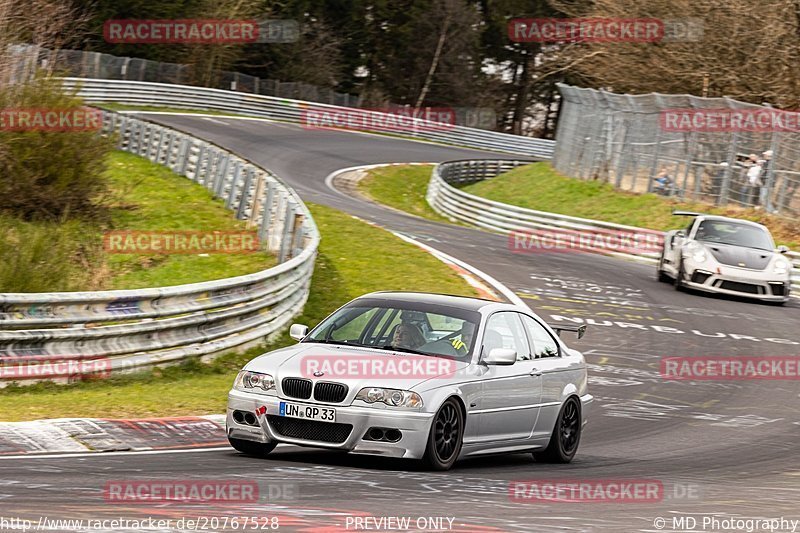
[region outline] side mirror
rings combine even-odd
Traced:
[[[682,229],[673,234],[670,240],[670,247],[674,246],[675,242],[678,238],[682,239],[685,237],[685,233]]]
[[[292,324],[290,328],[289,334],[291,338],[295,340],[300,341],[307,336],[309,330],[308,326],[300,324]]]
[[[515,350],[504,348],[493,348],[488,355],[483,358],[482,362],[488,365],[512,365],[516,362],[517,354]]]
[[[787,246],[783,245],[780,245],[776,250],[777,252],[781,254],[785,254],[789,252],[790,250]]]

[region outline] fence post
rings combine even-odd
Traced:
[[[723,205],[727,203],[729,194],[730,186],[735,159],[738,141],[738,132],[733,130],[730,144],[727,162],[727,166],[724,173],[717,202],[717,205]]]

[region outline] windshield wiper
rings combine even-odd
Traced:
[[[367,347],[369,346],[358,343],[345,341],[340,341],[328,339],[310,339],[302,342],[310,342],[326,344],[339,345],[348,346],[363,347]]]
[[[413,349],[401,347],[396,347],[391,345],[387,345],[380,348],[380,349],[385,350],[397,351],[427,356],[430,356],[431,354],[424,352],[418,351]]]

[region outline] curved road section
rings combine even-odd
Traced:
[[[326,184],[326,177],[341,168],[380,163],[500,157],[504,155],[348,132],[307,130],[295,125],[228,118],[157,115],[150,118],[207,139],[275,172],[306,200],[335,207],[425,243],[485,271],[507,285],[550,323],[588,323],[587,336],[569,344],[585,353],[590,367],[590,391],[598,398],[575,461],[568,465],[537,464],[529,454],[464,460],[448,473],[427,473],[411,463],[282,446],[267,460],[249,459],[227,448],[172,454],[138,454],[0,461],[0,507],[33,517],[44,514],[43,501],[50,515],[90,518],[158,514],[165,517],[246,515],[258,512],[280,516],[282,531],[404,531],[394,518],[411,518],[410,530],[434,530],[433,522],[418,522],[421,517],[441,519],[441,531],[716,531],[761,530],[792,531],[792,520],[799,520],[800,454],[799,380],[795,379],[763,380],[670,380],[662,375],[662,358],[800,356],[800,309],[795,301],[782,307],[680,292],[655,280],[654,268],[597,255],[511,253],[505,236],[415,218],[335,190]],[[101,495],[105,482],[123,479],[210,479],[253,479],[265,494],[289,483],[291,490],[259,503],[194,507],[183,505],[110,505]],[[545,501],[559,495],[563,501]]]

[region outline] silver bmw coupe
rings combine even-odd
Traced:
[[[293,324],[289,334],[300,343],[261,355],[245,365],[237,377],[228,398],[226,427],[229,440],[234,449],[249,455],[264,456],[281,443],[349,451],[355,453],[423,460],[430,469],[447,470],[460,458],[497,453],[531,453],[540,461],[568,463],[575,456],[593,397],[587,392],[587,371],[583,354],[569,348],[558,336],[567,329],[583,336],[585,326],[548,326],[527,307],[474,298],[411,292],[381,292],[364,295],[344,305],[310,331],[303,325]]]

